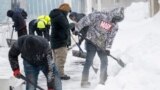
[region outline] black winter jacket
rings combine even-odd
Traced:
[[[14,12],[13,16],[11,17],[14,23],[15,30],[17,31],[24,30],[22,29],[26,28],[26,22],[24,18],[21,14],[20,12]]]
[[[56,49],[62,47],[69,46],[71,44],[70,33],[70,27],[67,17],[67,13],[58,9],[53,9],[50,13],[50,15],[49,15],[51,19],[51,24],[52,28],[51,31],[52,29],[51,34],[51,45],[52,49]]]
[[[21,53],[21,57],[30,64],[36,67],[37,66],[46,66],[48,69],[48,74],[47,72],[48,76],[47,74],[48,78],[47,80],[48,84],[48,87],[53,87],[54,80],[49,80],[54,76],[53,69],[53,60],[51,48],[50,48],[47,40],[39,36],[28,35],[24,35],[19,38],[18,39],[12,46],[9,51],[9,60],[12,70],[14,70],[19,69],[18,58],[18,57]],[[30,43],[32,44],[27,44]]]
[[[50,48],[48,43],[47,40],[39,36],[28,35],[24,35],[19,38],[18,39],[12,46],[9,51],[9,59],[12,69],[12,70],[19,69],[18,58],[18,57],[21,53],[21,57],[30,64],[34,66],[45,65],[49,65],[48,63],[52,62],[53,61],[52,58],[52,53],[51,48]],[[32,44],[30,45],[27,43],[25,42],[31,42]],[[50,58],[47,58],[48,57]]]

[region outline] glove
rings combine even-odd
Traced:
[[[70,29],[72,30],[70,31],[74,32],[75,31],[75,27],[74,27]]]
[[[104,52],[106,55],[110,55],[110,51],[109,50],[105,50]]]
[[[75,30],[76,31],[73,31],[74,36],[75,35],[78,35],[79,32]]]
[[[74,23],[70,23],[70,28],[72,32],[75,31],[75,24]]]
[[[17,69],[13,71],[13,75],[17,78],[20,78],[21,74],[19,69]]]

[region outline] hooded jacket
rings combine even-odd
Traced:
[[[67,18],[67,14],[68,12],[60,10],[61,9],[53,9],[50,13],[50,15],[49,15],[51,19],[51,27],[52,25],[51,32],[51,45],[52,49],[57,49],[57,48],[69,46],[71,44],[70,33],[70,26]]]
[[[84,16],[85,18],[85,14],[81,13],[71,12],[72,13],[68,16],[73,17],[75,17],[75,20],[74,21],[78,23]],[[83,37],[86,37],[87,32],[89,28],[89,26],[86,26],[81,29],[83,30],[80,30],[80,34],[81,33]],[[79,46],[81,44],[84,39],[84,38],[79,37]]]
[[[87,38],[92,41],[92,42],[98,46],[103,49],[109,48],[110,49],[112,45],[112,43],[116,34],[118,30],[118,27],[117,22],[118,22],[122,21],[124,17],[124,12],[123,14],[124,9],[122,8],[118,8],[114,9],[108,12],[96,12],[92,13],[87,16],[86,16],[80,20],[76,26],[78,29],[79,32],[83,27],[88,26],[89,26],[89,29],[87,33]],[[114,18],[114,22],[113,20]]]
[[[50,79],[52,76],[49,75],[54,75],[53,72],[53,63],[54,65],[52,54],[51,48],[50,48],[47,40],[39,36],[28,35],[24,35],[19,38],[18,39],[12,46],[9,51],[8,57],[9,55],[9,60],[12,70],[20,69],[19,68],[18,59],[18,57],[21,53],[21,56],[23,59],[24,60],[30,64],[36,67],[37,66],[42,66],[40,65],[48,67],[48,79]],[[51,83],[50,80],[49,81],[49,82],[52,88],[53,83],[51,79]]]
[[[18,57],[21,53],[21,57],[30,64],[34,66],[44,65],[48,65],[48,62],[52,62],[53,61],[52,59],[52,55],[51,48],[50,48],[47,40],[42,37],[38,36],[29,35],[25,35],[19,38],[18,39],[12,46],[9,51],[9,60],[13,71],[14,70],[19,69],[18,58]]]
[[[14,23],[15,30],[18,31],[23,29],[26,28],[26,22],[24,18],[20,12],[16,11],[14,11],[14,12],[11,18],[12,18],[12,19]]]

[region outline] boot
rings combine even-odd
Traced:
[[[89,83],[91,82],[86,81],[85,82],[81,82],[81,87],[84,88],[89,88],[91,84]]]
[[[70,78],[71,77],[67,75],[63,75],[62,77],[61,75],[61,80],[69,80]]]

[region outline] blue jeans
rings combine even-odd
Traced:
[[[23,60],[24,68],[25,76],[30,79],[33,83],[37,84],[39,72],[42,71],[46,78],[48,78],[47,75],[48,69],[46,68],[49,68],[44,65],[42,66],[43,65],[39,66],[36,66],[30,65],[27,61]],[[53,68],[53,73],[55,76],[55,81],[53,87],[55,87],[55,90],[62,90],[62,85],[60,77],[56,66],[55,65],[54,63]],[[31,84],[28,82],[26,82],[26,90],[36,90],[36,87]],[[48,83],[47,84],[48,86]]]
[[[107,73],[108,59],[106,54],[96,48],[95,46],[88,42],[86,42],[86,48],[87,52],[86,61],[83,69],[82,76],[82,84],[84,82],[88,82],[89,72],[89,70],[92,64],[93,64],[93,60],[96,53],[97,52],[101,62],[100,73],[100,82],[98,83],[104,84],[107,78]]]

